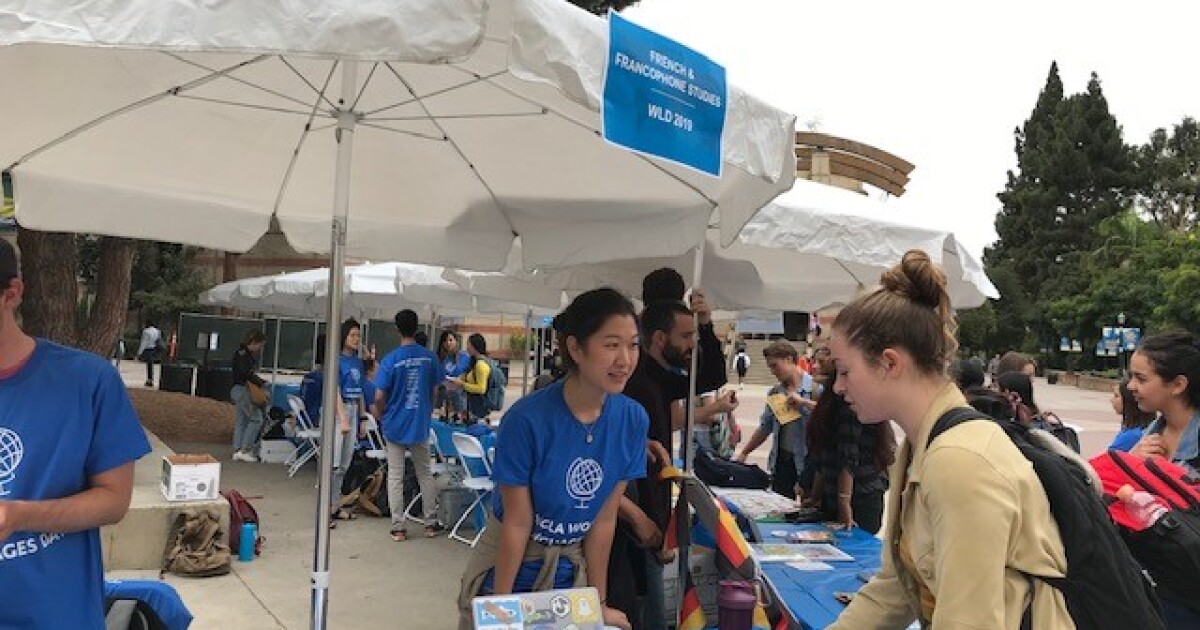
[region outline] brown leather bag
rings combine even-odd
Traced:
[[[248,392],[252,403],[255,407],[266,407],[269,401],[270,397],[266,389],[252,381],[247,381],[246,386]]]
[[[217,519],[210,511],[186,510],[176,516],[168,535],[160,576],[168,571],[177,575],[189,577],[204,577],[224,575],[231,571],[231,554],[228,546],[220,542],[222,530]]]

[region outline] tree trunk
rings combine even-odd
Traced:
[[[76,312],[78,300],[78,252],[73,233],[41,232],[19,228],[17,241],[21,252],[22,278],[26,287],[21,308],[23,329],[30,335],[46,338],[65,345],[76,345]]]
[[[97,294],[85,327],[79,334],[79,348],[107,357],[111,356],[116,342],[123,330],[129,303],[132,266],[137,248],[137,241],[129,239],[104,236],[101,242],[101,252],[97,270],[96,285]]]

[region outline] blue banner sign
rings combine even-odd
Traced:
[[[604,138],[619,146],[666,159],[717,177],[722,173],[721,147],[727,100],[726,74],[724,68],[696,51],[633,23],[610,11],[609,16],[609,48],[601,112]]]

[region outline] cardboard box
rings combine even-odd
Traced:
[[[717,597],[719,590],[719,583],[722,577],[716,566],[716,555],[714,550],[699,546],[690,546],[689,561],[693,583],[708,625],[715,627],[717,620]],[[665,616],[664,621],[667,625],[677,624],[677,619],[679,576],[678,559],[664,567]]]
[[[289,440],[263,440],[260,444],[259,456],[261,461],[265,463],[276,463],[281,464],[286,462],[296,451],[296,446]]]
[[[220,465],[211,455],[180,455],[163,456],[160,488],[167,501],[215,500],[219,495]]]

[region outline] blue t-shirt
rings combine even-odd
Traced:
[[[1138,427],[1122,429],[1114,438],[1108,449],[1129,452],[1140,440],[1143,435],[1143,429]]]
[[[307,413],[314,424],[320,424],[320,417],[323,401],[323,389],[324,377],[323,368],[319,368],[310,372],[303,377],[300,388],[300,397],[304,402]]]
[[[386,402],[381,423],[384,436],[391,443],[406,445],[425,443],[428,439],[431,426],[433,405],[433,388],[445,378],[443,370],[434,352],[417,344],[407,344],[394,349],[380,362],[376,379],[376,388],[384,393]]]
[[[118,373],[104,358],[39,339],[30,360],[16,374],[0,381],[0,500],[50,500],[73,496],[89,488],[89,477],[113,470],[150,452],[149,444]],[[0,628],[62,628],[104,630],[103,566],[98,528],[70,534],[18,531],[0,542],[0,589],[5,603],[0,604]]]
[[[349,402],[357,402],[364,392],[362,384],[365,377],[365,367],[362,359],[357,356],[341,354],[339,358],[339,384],[343,400]]]
[[[534,513],[531,539],[542,544],[574,544],[586,536],[603,505],[619,482],[643,478],[646,474],[646,442],[649,420],[644,407],[622,394],[607,396],[600,416],[590,428],[592,441],[588,443],[589,428],[577,420],[567,406],[561,381],[519,399],[503,417],[498,434],[493,479],[497,485],[529,487]],[[498,520],[503,520],[503,503],[498,491],[492,506]]]
[[[461,376],[467,372],[473,364],[468,353],[464,351],[460,351],[455,355],[447,356],[443,362],[443,368],[444,372],[447,377],[456,377]]]

